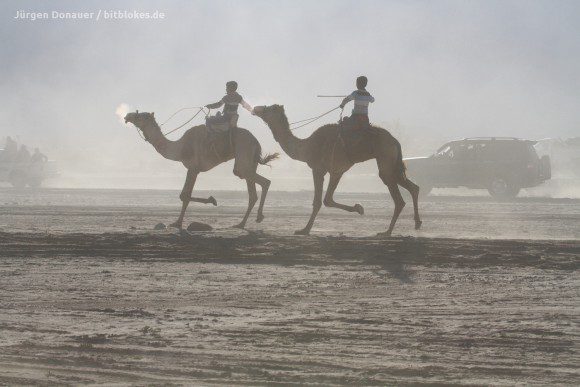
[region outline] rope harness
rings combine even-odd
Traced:
[[[191,118],[181,125],[167,132],[163,133],[166,136],[180,129],[186,125],[190,122],[198,115],[203,111],[207,118],[210,112],[209,108],[207,113],[205,112],[204,107],[188,107],[180,109],[171,115],[168,119],[163,122],[160,126],[162,126],[165,124],[173,117],[178,113],[184,110],[195,109],[199,109]]]
[[[204,112],[206,119],[209,115],[212,110],[208,108],[206,113],[205,107],[185,107],[178,110],[168,117],[164,122],[160,124],[160,128],[168,122],[175,116],[182,111],[186,110],[199,109],[192,117],[182,124],[175,128],[162,134],[166,136],[177,131],[182,128],[194,119],[200,114],[198,113]],[[342,120],[343,113],[344,109],[339,106],[332,109],[324,113],[317,116],[293,122],[289,124],[290,126],[298,124],[302,124],[289,130],[293,131],[303,127],[311,124],[325,116],[341,108],[339,119],[339,124]],[[136,130],[138,134],[144,141],[149,142],[149,141],[141,132],[137,127]],[[233,140],[230,132],[230,145],[233,146]],[[214,150],[217,156],[217,151],[214,146]],[[334,155],[334,148],[333,153]]]
[[[308,125],[329,114],[333,112],[338,109],[341,109],[340,118],[341,120],[342,118],[343,109],[340,107],[336,107],[318,116],[309,118],[302,120],[293,122],[289,124],[290,126],[301,123],[304,123],[296,127],[289,129],[293,131]]]
[[[178,110],[166,119],[163,123],[159,125],[161,127],[171,120],[172,118],[180,112],[186,110],[195,109],[199,110],[188,120],[181,125],[173,129],[163,133],[164,137],[180,129],[186,125],[194,119],[200,112],[204,112],[206,118],[210,113],[211,109],[208,109],[206,113],[205,107],[186,107]],[[136,130],[138,134],[144,141],[149,142],[149,139],[143,135],[140,129],[136,127]]]
[[[148,141],[141,132],[139,128],[135,127],[137,132],[140,138],[141,137],[144,141],[148,142]]]

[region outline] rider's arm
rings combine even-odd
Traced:
[[[346,104],[351,101],[354,100],[354,92],[352,93],[343,99],[342,103],[340,105],[341,108],[343,109]]]
[[[211,104],[206,105],[205,107],[209,109],[216,109],[220,107],[224,104],[224,102],[223,97],[222,100],[219,101]]]
[[[250,105],[242,98],[241,102],[240,103],[242,107],[243,107],[251,113],[253,112],[253,107]]]

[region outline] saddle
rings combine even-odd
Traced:
[[[237,115],[234,117],[223,116],[219,112],[216,116],[208,117],[206,119],[207,136],[209,149],[219,157],[225,157],[233,151],[234,145],[234,131],[237,127]]]
[[[354,160],[351,155],[364,154],[370,153],[375,145],[378,132],[371,126],[368,120],[368,116],[362,115],[355,115],[350,117],[346,117],[342,119],[338,133],[338,139],[343,145],[348,156],[353,162]]]
[[[341,127],[345,130],[356,130],[354,131],[361,130],[369,129],[371,128],[368,116],[364,115],[353,115],[349,117],[344,117],[341,122]]]
[[[237,128],[238,114],[224,115],[223,116],[219,111],[215,116],[211,116],[206,118],[206,126],[207,128],[216,132],[225,132],[233,128]]]

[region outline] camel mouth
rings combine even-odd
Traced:
[[[265,106],[255,106],[253,109],[253,113],[258,116],[261,118],[265,110]]]
[[[132,112],[128,113],[127,113],[124,118],[124,122],[126,123],[131,122],[129,123],[134,123],[134,120],[136,113]]]

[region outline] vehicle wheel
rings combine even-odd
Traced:
[[[20,189],[24,189],[26,187],[26,183],[27,183],[25,174],[21,172],[17,171],[13,171],[10,175],[10,179],[9,180],[13,187]]]
[[[506,179],[500,177],[496,177],[490,184],[488,191],[492,197],[499,198],[513,198],[517,196],[520,190],[520,188],[513,185]]]

